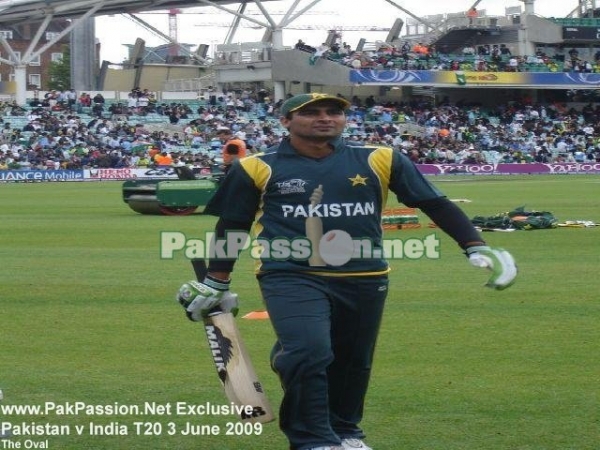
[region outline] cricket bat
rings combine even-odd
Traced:
[[[320,241],[323,235],[323,225],[321,217],[308,216],[305,221],[305,233],[311,244],[312,252],[308,260],[309,266],[326,266],[325,262],[321,257],[319,250]],[[313,208],[320,203],[323,195],[322,185],[319,185],[313,192],[310,198],[311,202],[311,208]]]
[[[226,313],[218,309],[211,312],[203,321],[204,328],[213,360],[215,364],[218,376],[222,384],[227,398],[237,407],[236,411],[241,421],[266,423],[274,420],[273,410],[267,398],[262,385],[258,378],[232,313]],[[204,279],[207,270],[205,260],[191,260],[196,277],[200,282]]]

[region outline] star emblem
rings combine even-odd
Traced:
[[[367,177],[363,177],[358,174],[357,173],[354,177],[348,178],[351,182],[352,183],[352,187],[360,185],[362,185],[366,186]]]

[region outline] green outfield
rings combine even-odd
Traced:
[[[199,237],[213,226],[214,218],[197,215],[178,217],[138,215],[121,200],[121,182],[75,183],[0,184],[0,387],[5,395],[0,408],[48,406],[49,411],[0,410],[0,430],[14,432],[11,440],[0,440],[0,449],[11,448],[166,450],[205,450],[284,449],[288,447],[275,422],[258,429],[233,426],[232,415],[198,414],[197,405],[226,405],[200,325],[188,321],[173,297],[181,283],[193,278],[190,264],[182,255],[160,260],[159,239],[161,231],[175,231]],[[368,435],[367,442],[376,450],[597,450],[600,444],[600,263],[600,227],[485,233],[489,245],[506,247],[516,257],[520,272],[517,284],[500,293],[483,287],[488,273],[471,267],[454,243],[441,234],[441,256],[439,260],[393,261],[390,294],[382,327],[363,426]],[[559,220],[600,220],[600,177],[567,175],[519,177],[449,177],[432,179],[452,199],[469,199],[459,205],[470,215],[491,215],[523,205],[530,209],[552,211]],[[279,384],[267,362],[274,335],[267,320],[238,320],[270,400],[277,406],[282,393]],[[232,288],[240,294],[242,315],[262,307],[249,256],[244,254],[235,271]],[[421,214],[421,229],[386,232],[389,237],[423,237],[437,232]],[[177,411],[176,405],[193,406],[195,411]],[[156,411],[144,415],[144,406],[154,406]]]

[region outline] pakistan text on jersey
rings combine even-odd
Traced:
[[[313,217],[347,217],[375,215],[375,206],[374,202],[356,203],[349,202],[347,203],[324,203],[316,205],[282,205],[281,207],[284,217],[302,218]]]

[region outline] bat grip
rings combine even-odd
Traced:
[[[216,306],[209,311],[206,316],[207,318],[222,314],[224,313],[220,306]]]

